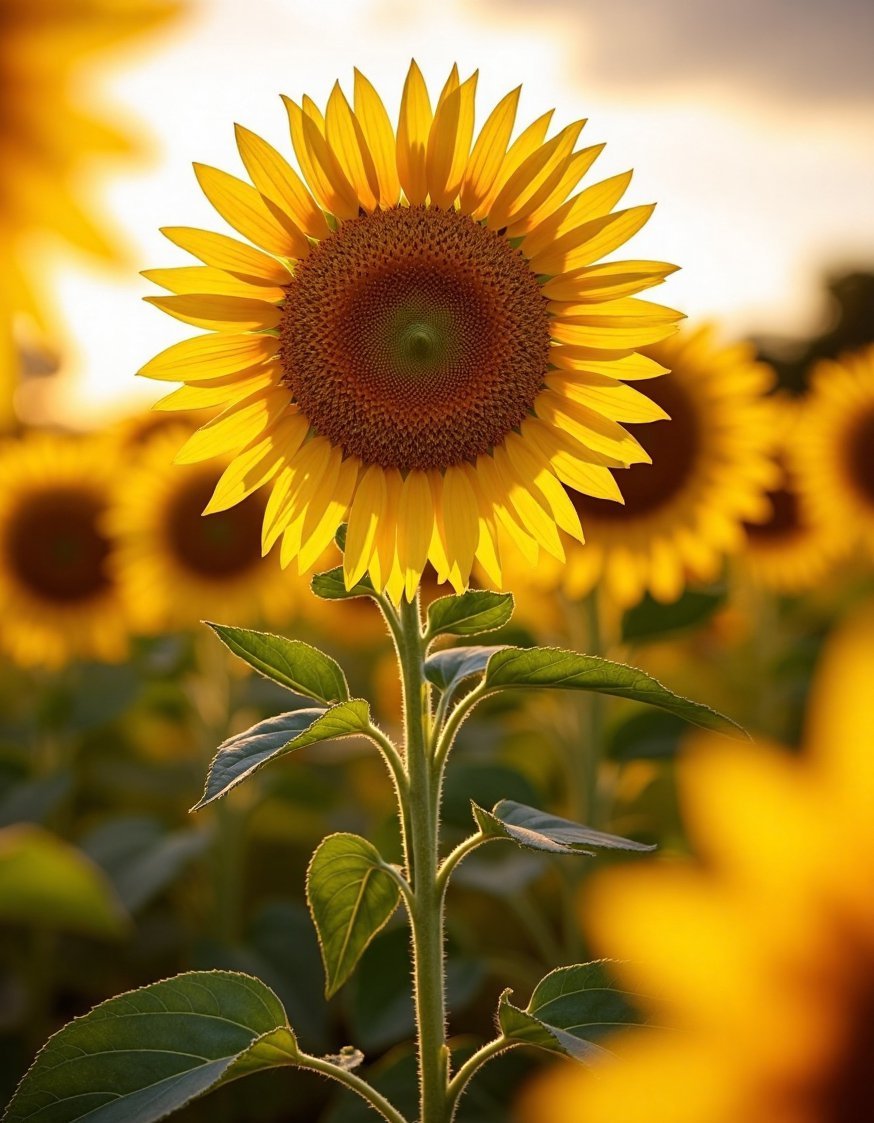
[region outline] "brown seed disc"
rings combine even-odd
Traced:
[[[766,496],[771,505],[771,513],[766,521],[759,523],[743,523],[744,530],[751,539],[766,544],[789,540],[802,533],[807,527],[803,518],[798,493],[788,487],[784,486],[773,491],[767,492]]]
[[[213,492],[218,478],[213,470],[195,473],[171,496],[165,515],[165,530],[167,545],[179,565],[201,579],[220,581],[234,578],[254,568],[261,560],[261,527],[265,506],[259,495],[253,495],[228,510],[204,516],[202,512]]]
[[[12,516],[5,529],[3,546],[7,564],[20,583],[36,597],[62,606],[71,606],[78,602],[85,602],[107,590],[112,584],[106,565],[110,552],[110,542],[98,527],[105,505],[99,496],[77,488],[60,486],[30,496]]]
[[[874,505],[874,409],[866,415],[858,419],[851,429],[846,446],[846,471],[851,485],[867,504]]]
[[[284,379],[315,431],[366,463],[403,470],[439,468],[472,460],[495,446],[527,416],[546,375],[550,342],[550,318],[546,301],[524,256],[505,239],[455,211],[421,207],[398,207],[365,215],[343,224],[302,262],[288,288],[281,331]]]
[[[652,464],[637,464],[616,473],[617,482],[625,501],[624,505],[601,500],[569,490],[569,494],[581,518],[617,522],[643,517],[667,506],[686,486],[694,472],[701,445],[700,421],[694,405],[680,381],[669,373],[646,383],[646,394],[668,413],[670,420],[652,422],[637,428],[634,435],[652,458]]]

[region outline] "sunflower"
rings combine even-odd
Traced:
[[[638,437],[653,463],[636,465],[618,474],[611,494],[597,499],[569,488],[568,493],[587,533],[585,549],[572,544],[565,568],[542,564],[532,578],[544,588],[562,587],[571,598],[582,597],[602,581],[610,600],[622,608],[636,604],[647,590],[659,601],[672,602],[680,596],[687,580],[710,581],[717,576],[724,556],[742,543],[741,522],[767,514],[764,490],[774,479],[774,468],[768,458],[769,434],[763,396],[774,378],[769,367],[754,361],[751,348],[744,344],[722,345],[715,341],[713,328],[708,324],[647,349],[648,357],[671,371],[648,385],[647,393],[671,423],[649,425]]]
[[[336,84],[323,114],[309,98],[285,102],[300,176],[275,149],[246,129],[237,128],[238,146],[250,183],[208,166],[195,165],[200,185],[219,213],[254,246],[217,233],[174,226],[164,233],[205,265],[146,273],[172,295],[150,298],[161,310],[210,332],[172,346],[140,373],[189,384],[177,391],[179,408],[223,404],[225,410],[191,437],[176,459],[185,464],[229,453],[232,464],[216,489],[213,508],[229,507],[260,486],[272,484],[262,533],[265,551],[281,539],[281,561],[309,569],[343,520],[349,522],[344,563],[350,585],[365,573],[395,600],[414,594],[427,561],[458,590],[466,587],[475,555],[494,582],[501,578],[501,541],[508,537],[534,562],[540,549],[563,558],[559,528],[581,539],[580,521],[561,483],[598,495],[613,494],[611,468],[649,459],[620,423],[660,418],[661,410],[626,382],[661,373],[662,367],[634,350],[671,335],[680,314],[632,295],[661,282],[673,267],[652,261],[599,261],[623,244],[650,218],[651,205],[613,210],[629,185],[630,173],[576,189],[603,146],[577,147],[582,120],[546,139],[552,114],[544,114],[512,140],[519,88],[504,96],[473,141],[476,73],[462,83],[454,67],[433,108],[422,75],[414,62],[406,78],[396,133],[373,86],[357,71],[352,106]]]
[[[799,434],[799,483],[815,515],[824,521],[833,535],[850,548],[857,542],[874,560],[874,349],[873,345],[855,353],[846,355],[836,361],[822,361],[814,367]]]
[[[868,699],[874,671],[874,611],[860,612],[830,640],[815,681],[802,755],[704,738],[684,765],[684,805],[689,831],[706,864],[666,861],[610,871],[594,886],[585,908],[601,951],[621,959],[624,981],[643,996],[644,1012],[671,1030],[635,1031],[613,1040],[621,1060],[604,1065],[594,1079],[579,1072],[558,1072],[531,1093],[525,1123],[546,1123],[556,1119],[594,1123],[856,1123],[874,1118],[874,904],[870,891],[874,872],[874,712]]]
[[[109,509],[118,466],[103,441],[42,433],[6,443],[0,451],[0,646],[20,665],[56,668],[79,656],[117,662],[127,650],[129,603],[126,590],[113,571],[113,544],[103,524]]]
[[[81,111],[73,102],[70,88],[85,60],[121,40],[135,36],[168,19],[179,5],[163,0],[0,0],[0,164],[4,169],[0,189],[0,233],[4,248],[4,261],[0,279],[0,425],[10,421],[17,366],[14,352],[13,319],[22,312],[41,322],[39,306],[28,277],[29,240],[36,231],[58,234],[83,251],[105,257],[117,256],[112,245],[79,206],[76,181],[84,156],[115,157],[130,152],[130,140],[105,123]]]
[[[296,599],[296,582],[277,565],[261,562],[260,533],[265,507],[261,494],[251,495],[227,510],[203,515],[224,466],[211,463],[192,465],[182,471],[172,465],[173,453],[191,427],[177,426],[158,433],[141,448],[106,524],[117,539],[118,566],[133,594],[137,626],[146,631],[185,626],[220,615],[223,621],[250,625],[262,621],[288,621]]]
[[[779,477],[767,494],[769,509],[765,518],[744,524],[745,542],[737,560],[740,570],[747,572],[756,584],[778,593],[794,595],[816,588],[835,560],[845,539],[830,533],[828,525],[799,485],[803,462],[798,443],[798,433],[802,410],[799,405],[781,397],[772,399],[769,404],[774,445],[772,454]]]

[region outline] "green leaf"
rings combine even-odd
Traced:
[[[594,856],[596,849],[614,849],[630,851],[651,851],[656,847],[591,829],[571,821],[551,815],[511,800],[502,800],[489,812],[472,802],[473,815],[483,834],[488,838],[504,838],[515,842],[526,849],[557,854],[577,854]]]
[[[428,621],[427,636],[429,640],[441,635],[471,636],[498,629],[510,621],[512,616],[514,603],[512,594],[483,590],[469,590],[459,595],[447,596],[434,601],[428,606]]]
[[[632,714],[627,720],[616,726],[609,733],[606,750],[607,758],[617,761],[646,760],[664,760],[673,758],[678,752],[687,727],[681,718],[661,710],[642,710]]]
[[[712,616],[715,611],[725,603],[726,593],[724,588],[717,590],[686,590],[678,600],[669,604],[660,603],[648,595],[636,606],[625,613],[622,622],[622,641],[640,641],[663,636],[676,631],[693,628],[703,623]]]
[[[376,592],[369,578],[366,574],[356,582],[352,588],[347,590],[345,584],[343,567],[341,566],[319,574],[314,575],[311,581],[311,588],[314,594],[322,599],[331,600],[341,600],[367,596],[373,598],[377,596]]]
[[[508,1000],[513,990],[505,990],[499,1000],[498,1017],[501,1029],[506,1037],[515,1042],[534,1046],[585,1062],[594,1061],[607,1052],[591,1040],[622,1025],[634,1024],[637,1020],[627,995],[614,987],[605,968],[606,960],[589,963],[560,968],[547,975],[535,988],[528,1006],[523,1011]]]
[[[313,855],[307,875],[307,898],[319,939],[326,976],[326,996],[331,997],[350,976],[365,949],[394,913],[399,900],[399,887],[376,848],[366,840],[354,834],[340,833],[324,839]]]
[[[467,678],[480,674],[485,670],[494,654],[505,649],[497,646],[463,646],[445,649],[430,656],[423,662],[424,674],[431,683],[442,691],[450,691]]]
[[[532,687],[594,691],[646,703],[668,711],[695,725],[735,736],[747,736],[739,725],[707,706],[676,695],[656,680],[641,670],[601,658],[553,648],[505,648],[494,653],[488,662],[484,683],[488,689]]]
[[[269,762],[290,752],[330,739],[365,733],[369,727],[369,705],[363,699],[351,699],[329,709],[305,708],[273,716],[222,743],[210,766],[203,797],[191,810],[198,810],[220,797]]]
[[[0,829],[0,921],[31,924],[41,928],[75,932],[106,938],[115,938],[125,934],[129,925],[128,917],[106,875],[82,852],[39,826],[21,825]]]
[[[266,633],[207,622],[227,647],[262,675],[298,694],[326,705],[348,700],[349,692],[344,673],[338,664],[325,653],[301,641]]]
[[[152,1123],[181,1108],[191,1100],[234,1078],[268,1068],[295,1063],[299,1051],[281,1004],[272,991],[257,979],[229,972],[189,972],[111,999],[64,1027],[49,1040],[21,1082],[3,1118],[5,1123],[73,1123],[87,1118],[88,1123]]]

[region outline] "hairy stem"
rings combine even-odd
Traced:
[[[408,1123],[405,1118],[390,1102],[363,1079],[351,1071],[322,1058],[300,1052],[295,1064],[299,1067],[315,1071],[332,1078],[355,1092],[371,1105],[389,1123]]]

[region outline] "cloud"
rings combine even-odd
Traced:
[[[562,39],[588,81],[609,92],[624,91],[640,94],[653,89],[720,87],[742,101],[766,97],[795,100],[800,103],[874,102],[874,4],[866,0],[682,0],[476,0],[473,9],[492,20],[541,26],[546,20],[560,27]]]

